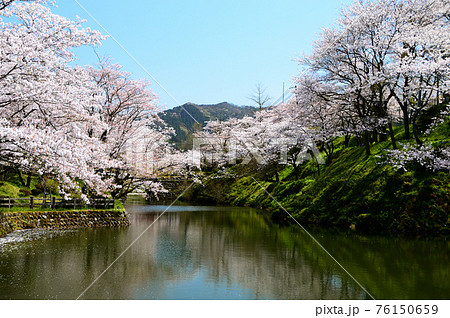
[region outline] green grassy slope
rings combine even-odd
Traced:
[[[419,166],[413,166],[407,171],[396,169],[389,165],[381,164],[381,156],[386,149],[391,149],[390,141],[380,142],[371,145],[372,155],[366,158],[363,147],[352,146],[347,148],[343,148],[343,140],[337,140],[336,145],[338,149],[329,166],[322,166],[320,177],[315,173],[317,169],[312,161],[301,166],[299,181],[294,179],[291,167],[286,167],[280,172],[281,182],[263,181],[257,172],[237,179],[214,179],[207,181],[204,187],[198,187],[189,194],[190,199],[269,208],[272,212],[272,218],[281,223],[292,222],[288,214],[278,205],[277,201],[298,220],[306,224],[319,224],[354,229],[366,232],[420,233],[450,234],[450,175],[446,172],[432,172]],[[439,127],[429,138],[430,142],[449,143],[449,130],[446,126]],[[402,139],[403,127],[396,127],[396,137]],[[231,169],[238,174],[245,168],[237,166]],[[274,199],[269,196],[268,191]]]

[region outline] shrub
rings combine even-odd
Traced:
[[[31,195],[31,191],[27,189],[22,189],[20,190],[19,191],[21,196],[29,197]]]
[[[37,193],[43,193],[44,191],[44,184],[45,186],[45,187],[46,193],[55,195],[58,194],[58,187],[59,185],[57,181],[51,179],[47,179],[46,184],[47,185],[45,185],[44,180],[40,180],[36,185],[36,190],[40,191]]]

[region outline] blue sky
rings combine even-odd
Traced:
[[[341,7],[352,2],[349,0],[287,0],[283,1],[243,0],[238,1],[192,0],[165,1],[141,0],[118,1],[104,0],[58,0],[54,12],[70,18],[80,17],[88,20],[85,25],[105,33],[87,13],[78,5],[77,1],[152,75],[153,79],[111,38],[105,41],[98,51],[100,55],[111,57],[135,77],[149,79],[153,90],[159,96],[161,108],[169,108],[188,102],[200,104],[213,104],[225,101],[239,105],[252,104],[248,97],[255,85],[259,82],[266,87],[269,95],[275,100],[282,94],[283,81],[287,88],[299,68],[293,58],[302,53],[311,52],[311,44],[322,28],[332,25],[338,16]],[[96,64],[96,56],[91,48],[77,51],[80,58],[78,64]]]

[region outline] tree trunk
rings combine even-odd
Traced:
[[[382,142],[387,140],[388,138],[387,139],[387,134],[384,130],[384,132],[379,134],[379,141]]]
[[[30,188],[31,184],[31,176],[32,175],[28,174],[26,183],[26,187],[29,188]]]
[[[375,131],[373,131],[372,136],[373,142],[378,142],[378,133]]]
[[[299,165],[296,165],[295,163],[294,168],[294,174],[295,180],[296,182],[299,178]]]
[[[317,177],[316,179],[320,177],[320,164],[318,159],[317,156],[316,157],[311,149],[309,152],[311,155],[315,160],[317,167]]]
[[[334,150],[334,143],[332,142],[330,143],[325,143],[323,147],[326,155],[326,165],[329,166],[333,158]]]
[[[320,164],[317,158],[316,159],[317,166],[318,178],[320,177]]]
[[[344,147],[347,148],[348,148],[350,139],[350,136],[349,135],[345,135],[344,143]]]
[[[23,178],[22,173],[20,169],[17,169],[17,171],[21,185],[24,186],[25,186],[25,183]]]
[[[370,148],[370,138],[369,133],[368,131],[364,131],[364,139],[365,153],[367,157],[370,156],[371,153]]]
[[[439,76],[440,75],[436,74],[436,89],[437,87],[436,92],[436,105],[439,105]]]
[[[407,140],[411,138],[410,129],[409,125],[410,125],[409,115],[407,109],[402,108],[403,116],[404,127],[405,139],[407,139]]]
[[[390,121],[388,125],[390,134],[392,145],[394,150],[398,149],[397,148],[396,142],[395,135],[392,125],[392,124]]]
[[[409,124],[410,126],[410,117],[408,109],[408,99],[404,93],[403,96],[403,101],[398,100],[400,106],[403,113],[404,128],[405,134],[405,139],[409,139],[411,138],[410,129]],[[407,76],[405,79],[405,87],[409,87],[409,79]]]
[[[414,137],[417,144],[417,145],[421,146],[423,143],[418,134],[416,123],[416,120],[413,120],[412,126],[413,134]]]

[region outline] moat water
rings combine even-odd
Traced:
[[[132,225],[127,228],[106,228],[58,231],[28,230],[12,233],[0,239],[0,299],[75,299],[82,295],[80,299],[369,299],[369,295],[308,236],[298,227],[281,227],[273,223],[260,211],[249,208],[193,206],[173,206],[164,213],[168,206],[131,202],[126,207],[132,218]],[[365,236],[354,233],[312,228],[310,232],[372,296],[378,299],[448,299],[450,295],[450,242],[444,239],[413,239],[378,236]],[[127,251],[123,253],[141,234],[143,234]]]

